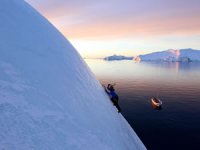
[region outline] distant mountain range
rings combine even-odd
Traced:
[[[149,54],[141,55],[138,56],[134,58],[135,57],[128,57],[120,55],[116,55],[105,57],[104,60],[130,60],[134,59],[136,61],[153,61],[170,62],[189,62],[200,61],[200,50],[188,49],[169,49],[169,50],[158,52],[154,52]]]
[[[188,49],[182,49],[178,50],[170,49],[169,50],[158,52],[156,52],[144,55],[140,55],[135,58],[136,61],[137,59],[143,61],[159,61],[176,62],[187,62],[196,61],[200,61],[200,50]]]

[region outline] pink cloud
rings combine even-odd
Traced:
[[[39,1],[27,0],[29,2],[42,12],[43,15],[45,16],[63,32],[67,37],[74,38],[90,38],[103,37],[113,38],[135,36],[146,36],[169,35],[200,35],[200,10],[198,6],[200,5],[200,0],[170,0],[166,1],[160,0],[128,0],[124,1],[118,0],[104,0],[100,1],[90,0],[81,1],[83,0],[65,1],[67,0],[47,1],[48,0]]]

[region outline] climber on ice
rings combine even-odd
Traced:
[[[109,95],[110,99],[112,102],[115,107],[116,105],[116,107],[118,110],[118,112],[121,112],[121,109],[118,103],[119,99],[118,95],[116,93],[114,88],[115,84],[111,85],[113,84],[108,84],[107,87],[107,89],[105,85],[103,85],[104,88],[106,93]]]

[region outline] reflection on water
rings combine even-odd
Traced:
[[[120,97],[120,106],[124,109],[122,113],[127,120],[131,125],[149,150],[186,149],[197,149],[197,145],[199,148],[200,134],[200,63],[177,63],[162,62],[164,63],[146,62],[136,63],[133,61],[111,61],[111,62],[100,60],[86,60],[86,61],[100,82],[104,84],[111,83],[117,83],[116,90]],[[163,101],[162,110],[158,111],[152,108],[151,101],[151,97],[159,97]],[[157,141],[155,145],[155,141]]]

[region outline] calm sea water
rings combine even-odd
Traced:
[[[200,63],[169,63],[165,62],[161,63],[152,63],[148,62],[136,63],[133,61],[110,61],[85,59],[91,69],[94,73],[99,81],[104,84],[111,83],[116,83],[116,90],[120,98],[120,102],[119,103],[122,108],[122,113],[138,135],[145,145],[150,150],[196,150],[200,149]],[[157,96],[163,101],[163,105],[161,110],[154,110],[151,104],[150,99]]]

